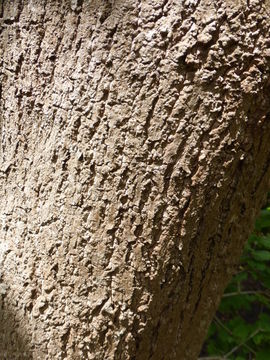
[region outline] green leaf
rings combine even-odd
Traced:
[[[258,293],[257,292],[256,297],[258,302],[259,302],[267,308],[270,309],[270,303],[269,298],[268,298],[262,294]]]
[[[265,335],[264,334],[260,332],[261,333],[256,334],[252,339],[253,341],[256,345],[260,345],[263,341],[265,339]]]
[[[255,242],[255,244],[260,240],[260,236],[259,236],[255,234],[251,234],[249,237],[248,241],[248,245],[253,245]],[[246,245],[245,250],[249,248],[250,247]]]
[[[245,271],[241,272],[235,275],[234,276],[232,280],[232,281],[238,283],[236,282],[240,282],[244,280],[247,280],[248,276],[247,272],[243,272]]]
[[[221,327],[218,334],[218,338],[222,344],[222,346],[226,351],[230,348],[228,348],[229,343],[233,343],[235,341],[233,337],[227,332],[222,328]]]
[[[270,289],[270,280],[269,276],[267,277],[263,277],[262,282],[264,286],[268,289]]]
[[[267,314],[260,314],[259,317],[259,322],[258,322],[261,329],[268,332],[269,331],[270,333],[270,316]]]
[[[266,210],[262,210],[260,215],[258,219],[256,220],[255,225],[255,230],[258,231],[263,230],[261,229],[269,228],[270,226],[270,211]]]
[[[233,312],[233,311],[244,310],[248,311],[251,307],[251,303],[254,299],[255,298],[250,295],[244,295],[246,296],[240,295],[235,295],[235,296],[223,298],[220,304],[219,311],[222,313],[228,313],[226,314]]]
[[[242,322],[241,322],[232,330],[233,334],[242,341],[246,339],[248,337],[249,333],[249,329],[246,323]]]
[[[261,262],[255,261],[256,260],[251,260],[247,262],[248,267],[250,270],[259,271],[263,272],[267,270],[267,265]],[[257,279],[257,276],[256,277]]]
[[[270,249],[270,236],[268,235],[269,236],[258,237],[258,245],[267,249]]]
[[[216,345],[214,341],[212,341],[208,343],[207,347],[207,351],[209,355],[216,355],[218,352]]]
[[[265,348],[267,349],[260,350],[256,355],[256,360],[269,360],[270,348]]]
[[[207,338],[210,338],[211,337],[216,333],[217,329],[217,328],[214,322],[212,322],[208,330]]]
[[[260,261],[270,261],[270,251],[264,250],[255,250],[252,252],[252,256],[253,256],[255,260]]]

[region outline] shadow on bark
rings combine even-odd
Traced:
[[[7,360],[29,360],[33,359],[33,357],[29,347],[29,339],[27,342],[26,331],[19,326],[19,322],[15,314],[9,310],[1,299],[0,301],[0,359]]]

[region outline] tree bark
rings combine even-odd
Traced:
[[[180,360],[196,359],[223,291],[232,274],[267,190],[270,171],[270,16],[269,0],[117,0],[105,1],[3,0],[1,4],[1,107],[0,212],[1,216],[0,245],[1,340],[0,353],[11,359]]]

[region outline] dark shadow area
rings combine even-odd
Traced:
[[[211,358],[230,359],[269,359],[270,349],[270,267],[270,193],[268,193],[267,200],[262,209],[255,223],[254,229],[246,244],[239,264],[235,271],[235,274],[226,288],[215,316],[209,329],[207,338],[202,348],[200,356],[198,360],[202,360]]]
[[[0,298],[0,360],[30,360],[34,358],[30,350],[29,345],[29,339],[27,341],[26,330],[19,326],[20,321],[16,318],[18,317],[8,309],[4,301]]]

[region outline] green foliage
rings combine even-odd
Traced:
[[[241,259],[238,271],[225,291],[218,311],[210,327],[206,341],[200,359],[224,359],[243,360],[247,359],[262,360],[270,360],[270,208],[263,209],[260,215],[256,222],[254,233],[250,236]]]

